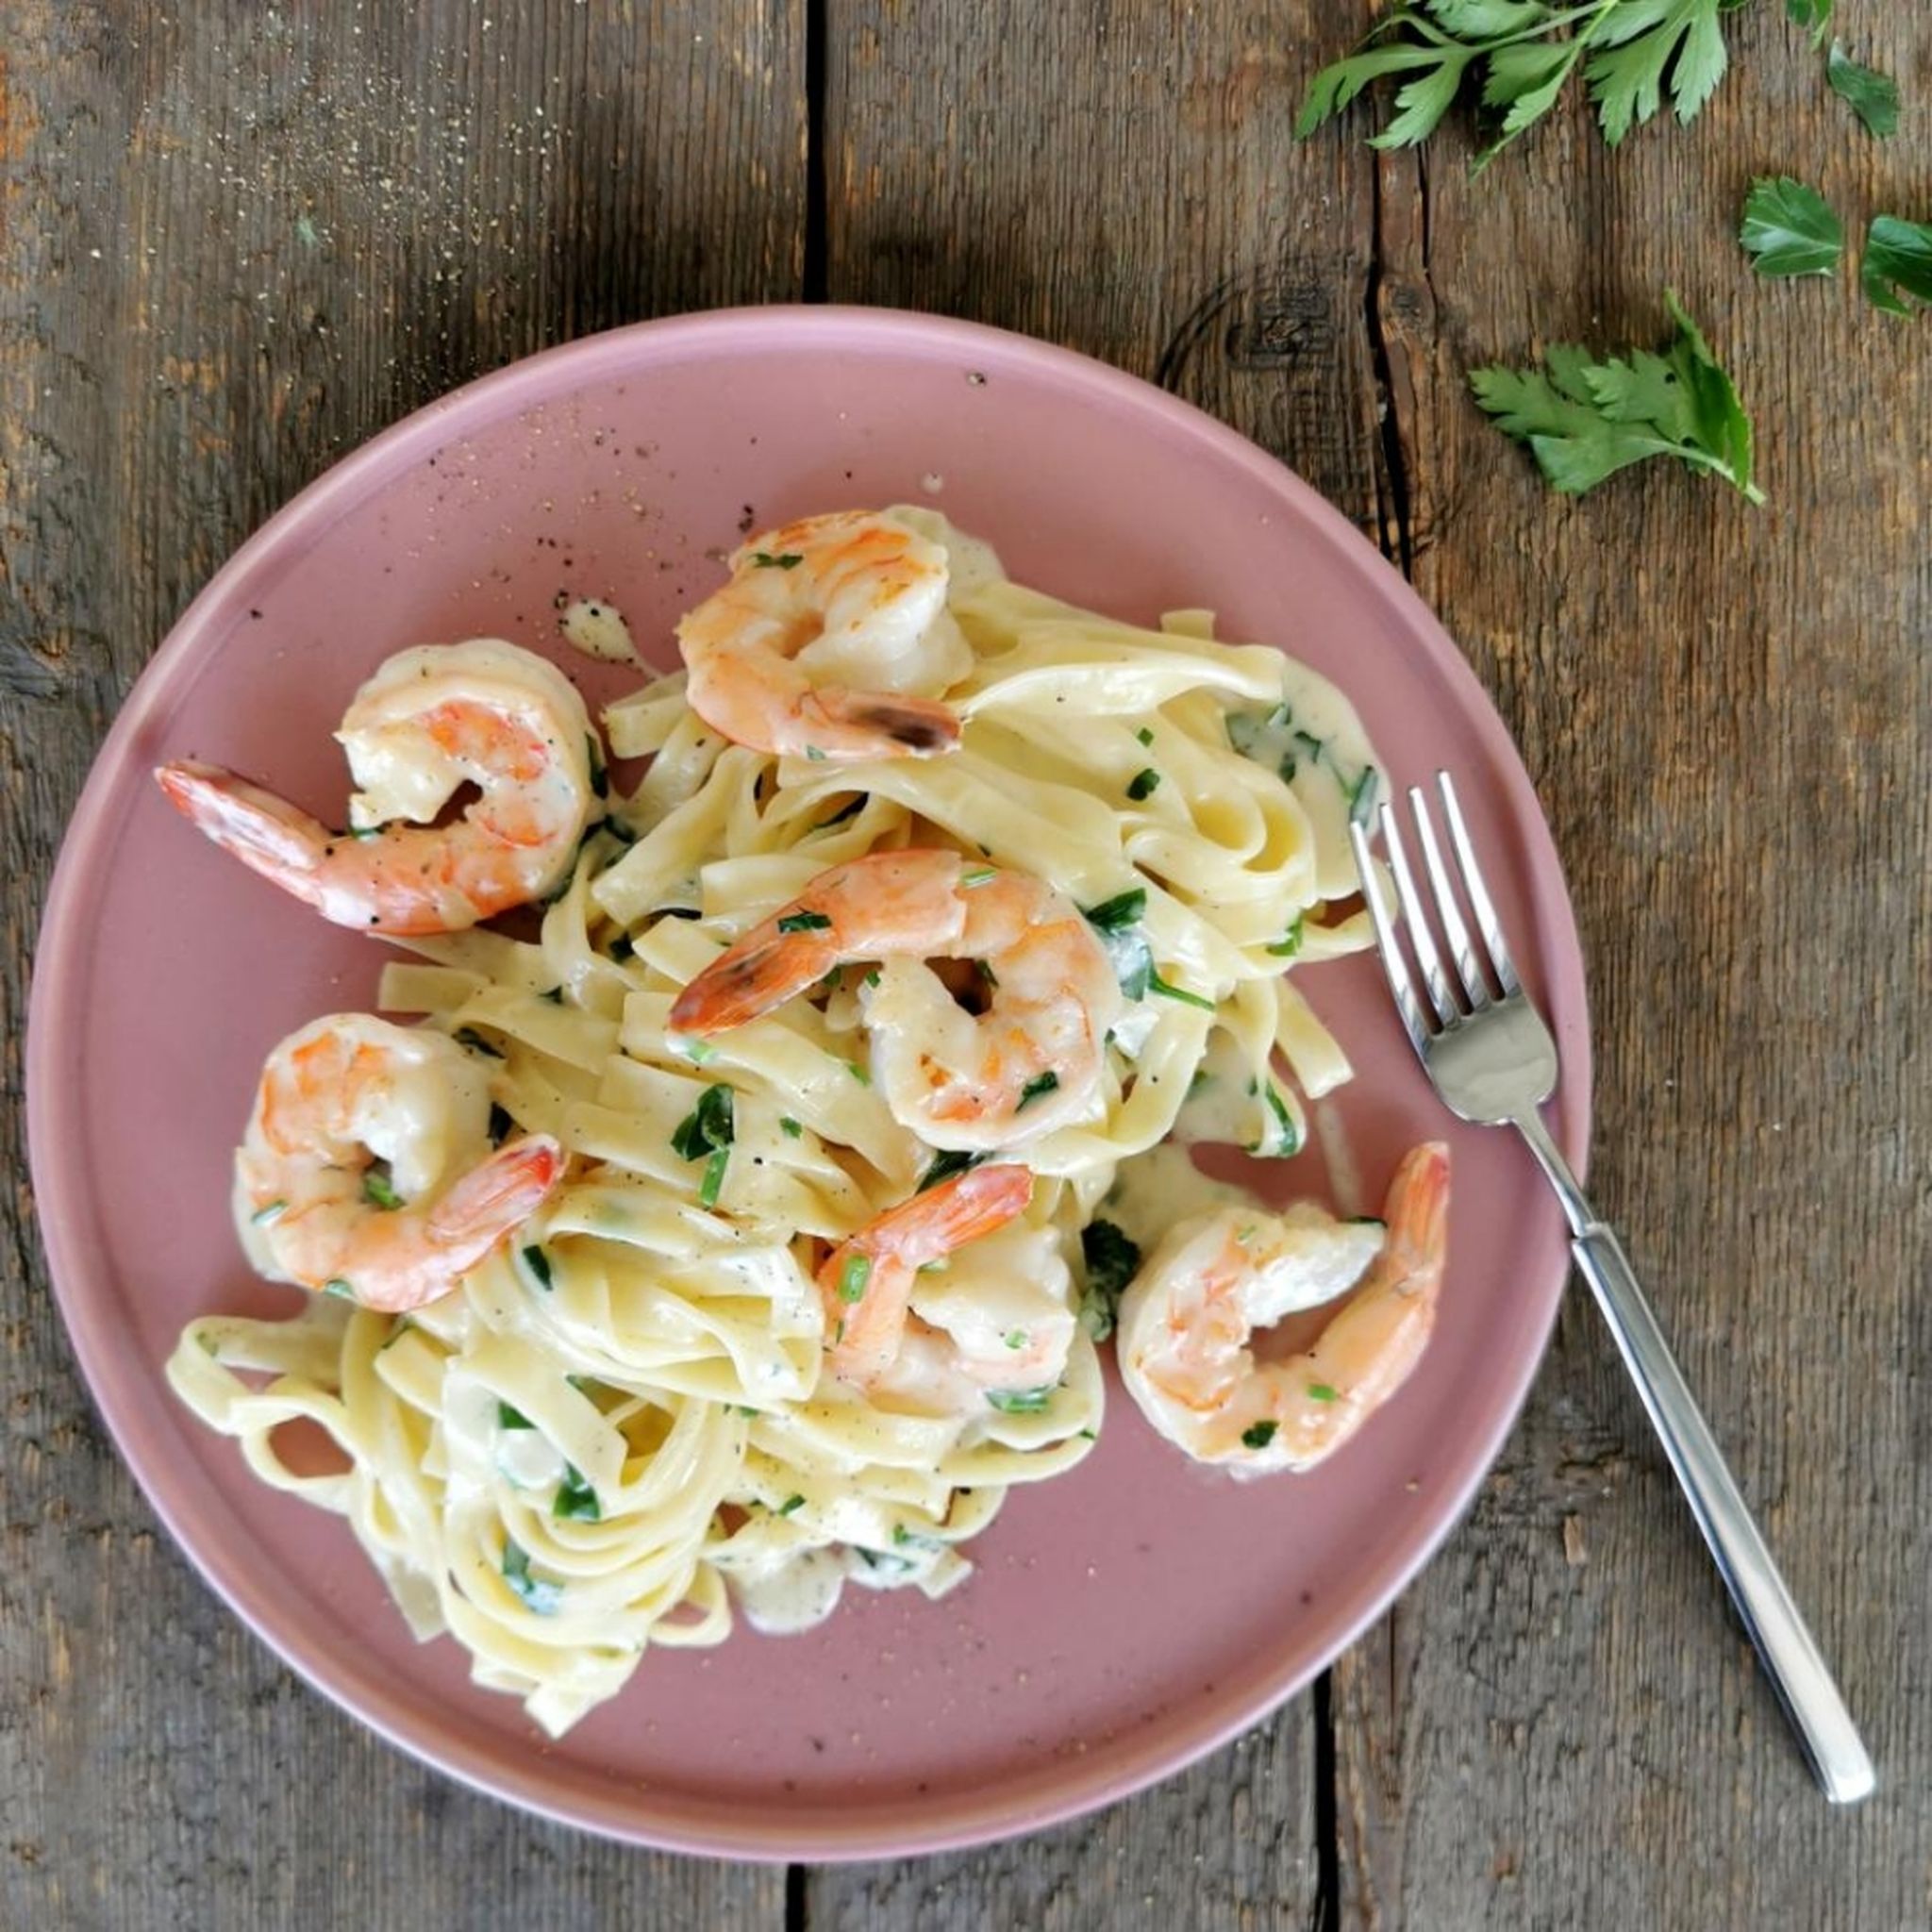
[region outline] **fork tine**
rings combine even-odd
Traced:
[[[1473,1012],[1480,1012],[1493,1002],[1441,854],[1425,796],[1419,788],[1410,787],[1408,795],[1424,860],[1443,930],[1455,960],[1462,990]]]
[[[1378,954],[1400,1018],[1419,1058],[1424,1058],[1431,1031],[1421,1010],[1399,943],[1386,907],[1365,831],[1360,824],[1351,820],[1349,830],[1363,893],[1376,934]]]
[[[1503,994],[1507,997],[1522,992],[1498,914],[1489,892],[1471,842],[1451,776],[1446,771],[1438,771],[1437,781],[1464,886]]]
[[[1416,888],[1402,838],[1391,806],[1385,802],[1379,808],[1381,828],[1411,946],[1439,1021],[1446,1026],[1460,1016],[1426,914],[1425,906]]]

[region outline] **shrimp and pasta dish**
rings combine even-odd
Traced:
[[[308,1293],[289,1320],[213,1314],[191,1323],[168,1365],[175,1391],[268,1482],[344,1517],[418,1636],[454,1635],[482,1685],[514,1693],[552,1735],[623,1688],[649,1645],[714,1645],[739,1618],[774,1634],[818,1623],[848,1586],[942,1595],[969,1575],[968,1547],[1017,1487],[1052,1478],[1091,1454],[1104,1424],[1107,1349],[1136,1416],[1191,1457],[1248,1476],[1307,1469],[1341,1447],[1406,1378],[1428,1341],[1443,1269],[1448,1155],[1424,1144],[1374,1182],[1382,1217],[1342,1219],[1307,1199],[1276,1211],[1193,1166],[1195,1142],[1288,1160],[1308,1139],[1308,1107],[1350,1076],[1347,1059],[1303,995],[1305,970],[1371,942],[1347,833],[1380,781],[1347,700],[1273,647],[1218,642],[1207,611],[1175,611],[1147,630],[1066,605],[1008,579],[991,550],[926,509],[815,515],[748,539],[676,631],[682,664],[592,715],[553,660],[496,639],[403,648],[354,694],[339,732],[355,785],[341,831],[228,770],[184,760],[156,774],[166,797],[218,846],[322,915],[390,945],[375,1012],[319,1016],[269,1052],[234,1160],[233,1214],[253,1268]],[[1308,1310],[1298,1352],[1256,1350],[1256,1333]],[[318,1424],[340,1452],[321,1468],[277,1432]]]

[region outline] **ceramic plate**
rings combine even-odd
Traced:
[[[494,633],[552,653],[595,699],[629,681],[562,648],[553,610],[576,595],[613,600],[660,662],[676,615],[720,580],[718,558],[751,525],[850,504],[924,500],[995,542],[1013,575],[1071,599],[1142,622],[1174,606],[1214,606],[1225,637],[1277,641],[1341,684],[1400,782],[1453,768],[1524,969],[1557,1029],[1565,1067],[1557,1130],[1574,1157],[1585,1144],[1590,1067],[1579,949],[1548,832],[1507,733],[1455,648],[1392,567],[1293,475],[1213,421],[1152,388],[1071,354],[976,326],[883,312],[775,308],[658,322],[569,345],[486,378],[414,416],[343,462],[276,516],[211,581],[142,676],[104,746],[63,849],[39,952],[28,1049],[32,1175],[57,1290],[76,1352],[116,1441],[170,1529],[217,1591],[295,1671],[399,1746],[506,1800],[610,1835],[722,1856],[825,1859],[941,1849],[1034,1828],[1129,1793],[1233,1737],[1308,1682],[1412,1576],[1464,1507],[1518,1409],[1550,1329],[1567,1262],[1560,1219],[1513,1138],[1458,1127],[1432,1102],[1368,957],[1308,969],[1300,978],[1358,1068],[1337,1113],[1375,1193],[1407,1144],[1446,1134],[1457,1160],[1451,1258],[1433,1345],[1402,1396],[1319,1473],[1244,1485],[1191,1465],[1151,1433],[1115,1384],[1099,1450],[1074,1474],[1012,1494],[965,1586],[942,1602],[859,1591],[814,1633],[649,1654],[625,1692],[551,1744],[508,1698],[474,1689],[454,1641],[418,1647],[341,1524],[250,1479],[237,1452],[177,1407],[161,1374],[180,1325],[196,1311],[282,1308],[288,1294],[252,1281],[227,1221],[229,1158],[267,1048],[318,1012],[373,1005],[381,949],[320,921],[192,835],[148,778],[158,759],[191,755],[235,765],[336,821],[348,786],[331,733],[358,680],[403,644]]]

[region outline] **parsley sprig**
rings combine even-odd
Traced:
[[[1766,499],[1753,480],[1753,427],[1726,374],[1674,292],[1666,291],[1665,304],[1678,330],[1675,340],[1662,355],[1641,350],[1598,361],[1577,345],[1554,344],[1546,353],[1544,370],[1475,369],[1470,375],[1476,400],[1507,434],[1528,443],[1546,477],[1557,491],[1579,495],[1632,463],[1669,455],[1730,483],[1756,505]]]
[[[1710,97],[1728,63],[1721,20],[1740,0],[1583,0],[1564,6],[1552,0],[1405,0],[1375,25],[1356,52],[1318,73],[1298,118],[1297,133],[1305,137],[1339,112],[1378,77],[1400,77],[1393,116],[1370,143],[1381,149],[1418,145],[1432,135],[1467,82],[1479,82],[1482,108],[1495,125],[1495,137],[1477,160],[1478,169],[1547,113],[1580,69],[1607,144],[1614,146],[1658,112],[1667,97],[1681,123],[1691,120]]]

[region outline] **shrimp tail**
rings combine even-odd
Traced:
[[[1035,1176],[1023,1164],[974,1168],[900,1203],[834,1249],[819,1269],[817,1280],[835,1336],[829,1358],[836,1373],[866,1383],[884,1372],[897,1356],[907,1326],[912,1286],[918,1268],[1007,1224],[1024,1211],[1031,1200]]]
[[[818,981],[839,962],[838,951],[813,933],[766,935],[762,929],[728,950],[680,991],[668,1015],[670,1033],[702,1038],[728,1031],[760,1017]]]
[[[311,903],[316,896],[311,876],[320,870],[334,836],[319,821],[261,788],[217,765],[184,760],[159,766],[153,774],[169,802],[210,841],[274,883]]]
[[[924,758],[947,754],[958,747],[962,734],[959,717],[945,704],[914,696],[862,693],[826,688],[806,697],[800,709],[808,715],[816,714],[831,726],[882,736],[902,748],[906,755]],[[881,755],[876,748],[857,748],[832,756],[873,758]]]
[[[430,1236],[449,1255],[453,1272],[459,1273],[482,1258],[506,1235],[530,1217],[549,1196],[563,1175],[567,1158],[558,1142],[548,1135],[529,1135],[500,1150],[458,1182],[437,1202],[427,1217]]]

